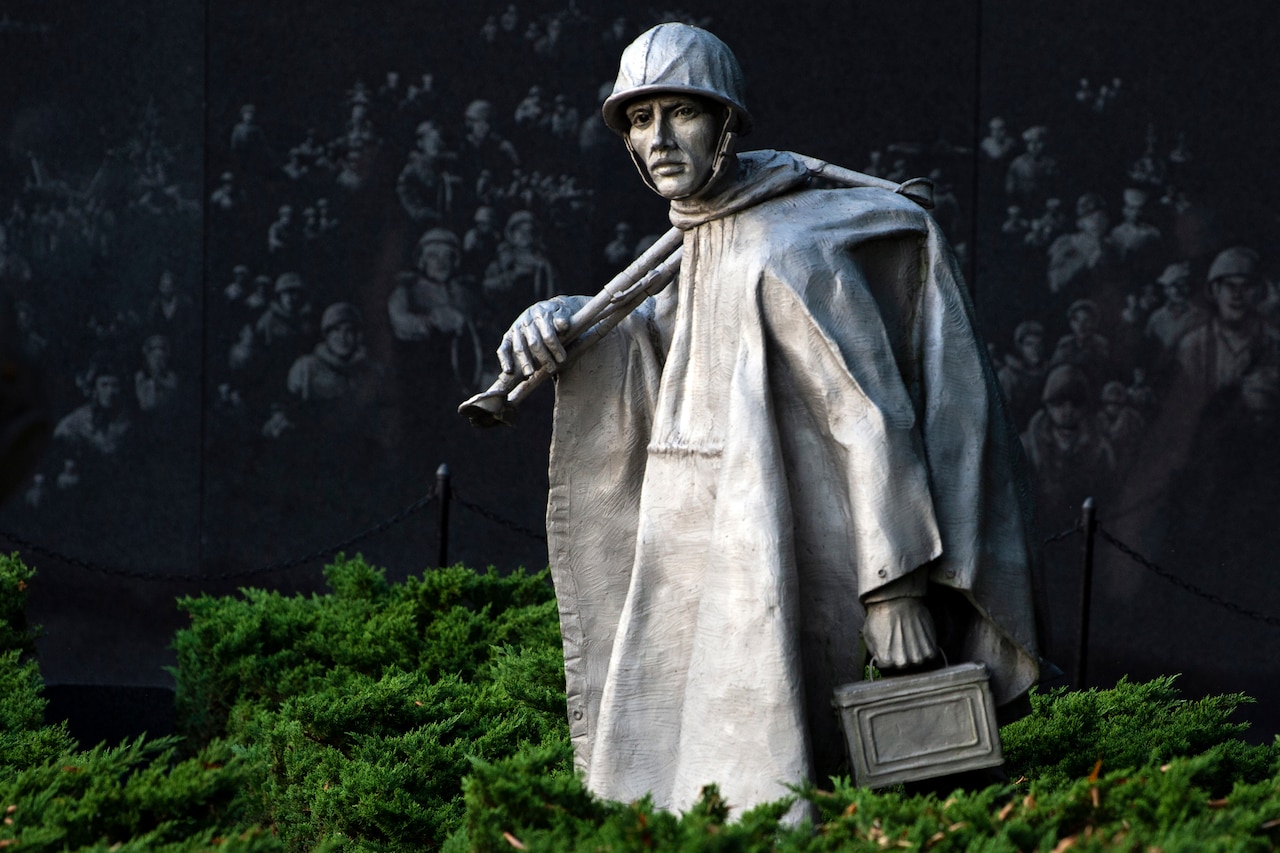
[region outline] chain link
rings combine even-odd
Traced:
[[[256,568],[192,576],[143,571],[105,565],[64,554],[5,531],[0,531],[0,538],[13,543],[20,549],[55,559],[78,568],[112,577],[146,581],[216,581],[241,579],[277,573],[332,556],[348,549],[399,524],[435,501],[437,496],[434,492],[423,496],[381,522],[354,535],[340,543],[296,557]]]
[[[1081,523],[1078,519],[1073,525],[1058,532],[1050,536],[1043,540],[1043,545],[1048,545],[1067,538],[1081,531]]]
[[[30,541],[24,538],[6,531],[0,531],[0,539],[13,543],[22,551],[32,553],[51,558],[81,569],[114,577],[145,581],[177,579],[178,576],[171,576],[148,572],[108,566],[68,555]]]
[[[1280,618],[1263,614],[1243,607],[1195,585],[1160,567],[1118,539],[1099,523],[1096,530],[1106,541],[1123,554],[1168,582],[1193,595],[1230,611],[1240,616],[1280,628]]]
[[[529,538],[545,543],[547,539],[545,532],[537,531],[514,522],[478,505],[468,501],[461,497],[455,488],[452,492],[454,501],[464,508],[492,522]]]

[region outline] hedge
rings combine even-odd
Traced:
[[[27,851],[157,851],[161,853],[202,850],[275,851],[286,849],[270,827],[256,820],[256,802],[241,795],[256,786],[263,773],[237,754],[236,746],[222,740],[212,740],[185,759],[177,756],[177,738],[134,739],[112,746],[101,744],[85,750],[71,737],[64,722],[46,726],[43,687],[33,655],[34,642],[24,618],[25,592],[34,574],[16,555],[0,556],[0,760],[0,848]]]
[[[1001,729],[1010,783],[945,794],[863,790],[841,777],[743,813],[708,784],[699,803],[683,816],[661,811],[647,801],[617,804],[592,797],[573,772],[564,710],[563,671],[554,598],[545,573],[501,576],[454,567],[393,584],[359,557],[326,567],[330,593],[306,596],[247,589],[234,596],[181,598],[192,623],[175,637],[179,738],[139,739],[83,750],[61,725],[46,725],[29,632],[20,614],[30,570],[14,557],[0,561],[0,811],[0,847],[40,850],[298,850],[407,851],[886,850],[1271,850],[1280,845],[1280,741],[1251,746],[1231,714],[1248,698],[1237,694],[1193,699],[1181,697],[1173,677],[1097,690],[1033,693],[1031,715]],[[795,827],[782,819],[797,798],[806,802],[811,820]]]

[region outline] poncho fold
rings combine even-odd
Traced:
[[[923,566],[934,584],[959,592],[962,658],[987,663],[998,704],[1022,695],[1038,676],[1030,587],[1033,552],[1027,493],[1016,444],[952,254],[931,218],[912,202],[887,190],[822,188],[795,157],[779,151],[740,155],[736,177],[710,197],[672,203],[672,222],[685,232],[679,280],[634,313],[559,376],[551,453],[548,538],[564,643],[570,726],[577,766],[598,795],[629,802],[650,793],[659,807],[686,809],[710,781],[739,809],[787,795],[787,786],[835,772],[845,752],[831,698],[834,686],[859,679],[860,596]]]

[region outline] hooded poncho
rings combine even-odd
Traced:
[[[906,198],[878,189],[818,189],[800,161],[782,152],[741,155],[735,176],[704,197],[673,202],[671,221],[685,232],[679,281],[641,308],[559,376],[551,457],[548,535],[563,635],[571,732],[577,765],[597,794],[626,802],[650,793],[660,807],[686,809],[714,781],[732,806],[743,809],[788,794],[786,786],[835,772],[845,753],[831,689],[859,678],[858,639],[863,613],[859,597],[925,565],[933,585],[955,590],[961,656],[988,663],[997,703],[1020,696],[1038,676],[1029,583],[1030,531],[1015,444],[955,263],[930,217]]]

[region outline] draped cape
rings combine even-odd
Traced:
[[[563,635],[570,725],[576,763],[593,792],[629,801],[649,793],[660,807],[687,809],[705,783],[716,782],[729,803],[740,809],[788,794],[786,786],[836,771],[845,750],[831,702],[834,686],[859,679],[860,596],[923,566],[935,587],[956,591],[961,657],[987,663],[998,704],[1020,696],[1038,677],[1030,588],[1032,541],[1021,458],[953,256],[929,214],[898,194],[876,189],[823,188],[795,157],[778,151],[741,154],[735,178],[707,198],[672,203],[671,220],[685,232],[679,280],[620,324],[558,377],[547,517],[549,549]]]

